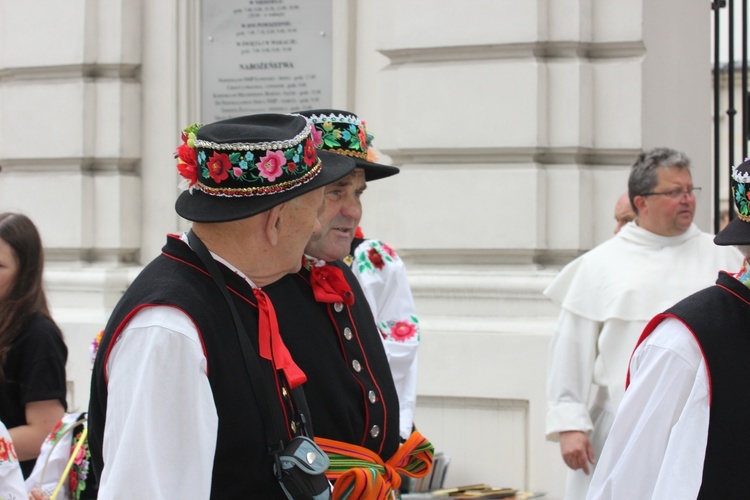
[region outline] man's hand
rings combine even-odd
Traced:
[[[595,460],[593,449],[586,433],[579,431],[566,431],[560,433],[559,438],[562,456],[565,463],[573,470],[583,469],[584,473],[588,475],[590,470],[589,463],[594,464]]]

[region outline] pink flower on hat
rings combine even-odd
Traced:
[[[206,164],[210,176],[217,184],[228,178],[228,170],[233,167],[227,154],[214,152],[208,160]]]
[[[323,132],[316,127],[313,126],[311,129],[311,134],[313,142],[313,143],[316,148],[321,146],[323,142],[322,135],[323,137]]]
[[[271,182],[276,181],[274,180],[283,174],[282,168],[287,162],[284,152],[276,150],[278,151],[268,151],[266,155],[256,164],[259,170],[259,175]]]

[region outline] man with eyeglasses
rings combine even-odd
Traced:
[[[711,235],[701,232],[693,222],[699,188],[693,186],[689,159],[683,153],[667,148],[656,148],[639,155],[631,169],[628,185],[628,195],[636,216],[635,221],[627,223],[615,236],[568,264],[544,292],[561,308],[555,334],[550,345],[547,387],[547,439],[560,442],[562,458],[569,468],[565,500],[585,499],[591,476],[625,389],[628,361],[642,331],[650,319],[679,300],[713,283],[718,270],[737,269],[743,259],[735,248],[714,246]]]

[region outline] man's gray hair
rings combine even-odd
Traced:
[[[657,169],[675,167],[689,170],[690,166],[690,159],[683,153],[673,149],[660,147],[645,151],[639,154],[631,168],[628,184],[628,192],[631,205],[637,214],[637,210],[634,203],[634,197],[653,191],[658,183]]]

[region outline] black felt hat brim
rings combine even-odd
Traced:
[[[247,218],[269,210],[275,206],[336,181],[348,175],[355,167],[355,162],[351,159],[338,154],[318,150],[317,153],[322,163],[321,172],[308,182],[288,191],[270,195],[241,197],[230,197],[209,195],[195,188],[192,192],[186,190],[180,194],[175,204],[176,213],[187,220],[195,222],[225,222]]]
[[[357,168],[363,168],[365,175],[365,180],[369,182],[379,179],[388,177],[399,173],[400,172],[399,168],[393,166],[375,163],[355,158],[354,159]]]
[[[714,241],[715,244],[724,246],[731,245],[750,245],[750,222],[744,222],[738,217],[736,217],[721,231],[715,236]]]

